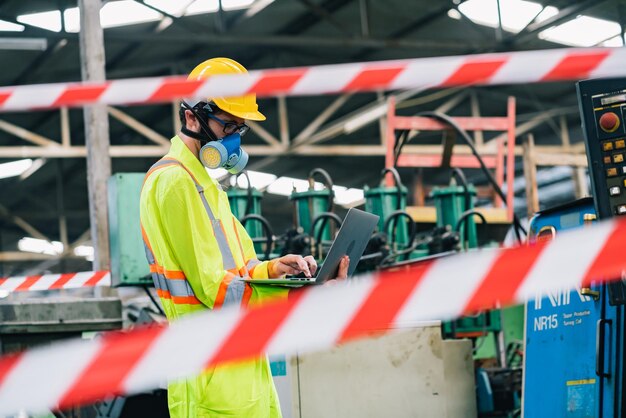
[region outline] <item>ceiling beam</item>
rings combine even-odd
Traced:
[[[26,141],[35,144],[46,147],[59,147],[61,144],[51,139],[38,134],[13,124],[4,120],[0,120],[0,130],[6,132]]]
[[[332,26],[345,35],[352,36],[352,35],[343,24],[339,21],[327,10],[322,6],[315,3],[310,0],[298,0],[301,4],[305,5],[308,9],[321,18],[321,19],[326,21]]]
[[[169,139],[155,131],[126,113],[116,108],[107,105],[107,112],[114,118],[133,130],[137,132],[154,143],[163,146],[169,146],[170,143]]]

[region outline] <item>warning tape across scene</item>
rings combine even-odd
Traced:
[[[0,88],[0,111],[12,111],[80,106],[90,104],[128,105],[167,102],[180,98],[226,97],[254,93],[261,97],[314,95],[335,93],[444,87],[481,84],[488,85],[517,84],[584,79],[594,77],[614,77],[626,75],[626,48],[570,48],[534,51],[512,52],[385,61],[250,71],[247,75],[217,75],[205,80],[188,80],[182,76],[111,80],[98,83],[61,83],[4,87]]]
[[[16,292],[33,291],[53,290],[77,288],[101,286],[111,286],[111,276],[109,271],[88,271],[86,272],[60,274],[51,274],[27,276],[5,277],[0,277],[0,291]]]
[[[234,306],[184,317],[167,327],[159,326],[140,328],[124,333],[108,333],[92,341],[78,340],[54,345],[0,358],[0,415],[14,414],[20,411],[36,414],[50,409],[90,403],[112,395],[132,394],[159,387],[162,382],[195,375],[214,365],[252,358],[263,353],[287,355],[324,349],[375,333],[379,334],[424,320],[448,319],[481,309],[521,302],[540,295],[619,277],[626,268],[626,260],[622,253],[626,245],[626,220],[614,220],[563,233],[553,241],[515,248],[481,250],[424,262],[358,278],[331,286],[319,286],[292,293],[287,300],[241,310]]]

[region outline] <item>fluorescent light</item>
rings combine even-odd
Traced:
[[[447,15],[451,18],[456,20],[460,20],[462,17],[461,13],[457,10],[455,9],[449,9],[447,13]]]
[[[503,29],[510,32],[517,33],[529,24],[542,10],[543,6],[534,2],[523,0],[509,0],[500,2],[500,7]],[[482,25],[496,28],[499,24],[498,17],[497,0],[469,0],[459,5],[459,10],[472,21]]]
[[[211,169],[205,167],[206,171],[208,172],[209,176],[219,181],[229,175],[228,171],[227,170],[223,168]]]
[[[208,13],[217,11],[219,7],[218,0],[197,0],[191,4],[186,10],[185,15],[191,15]]]
[[[62,27],[61,22],[61,12],[58,10],[49,11],[22,15],[17,17],[17,21],[30,25],[56,32],[60,32]]]
[[[12,22],[8,22],[3,20],[0,20],[0,31],[4,31],[21,32],[25,30],[25,27],[22,25],[16,24]]]
[[[364,191],[361,189],[351,188],[345,190],[339,191],[335,191],[335,203],[344,206],[357,206],[364,201]]]
[[[223,0],[222,5],[224,10],[233,10],[247,8],[254,3],[255,0]]]
[[[536,21],[538,22],[542,22],[558,14],[559,13],[559,9],[553,6],[546,6],[542,12],[536,17]]]
[[[94,248],[93,246],[85,245],[82,245],[75,247],[74,252],[75,255],[81,257],[85,257],[87,261],[93,261],[94,259]]]
[[[290,196],[294,189],[298,192],[303,192],[309,190],[309,184],[308,180],[300,179],[289,177],[280,177],[266,188],[266,192],[277,195]],[[334,185],[333,190],[335,194],[335,203],[344,206],[356,206],[362,203],[364,198],[364,193],[362,189],[350,188],[338,185]],[[319,182],[315,182],[315,189],[319,190],[325,186]]]
[[[145,3],[155,7],[165,12],[174,16],[181,16],[185,11],[190,4],[195,2],[192,0],[183,1],[179,0],[145,0]]]
[[[160,20],[164,16],[158,12],[132,0],[124,0],[122,1],[108,2],[100,9],[100,20],[103,28],[122,26]]]
[[[70,33],[78,33],[80,30],[80,20],[79,9],[76,7],[72,8],[69,8],[65,10],[63,15],[65,27],[66,31]]]
[[[135,1],[129,0],[108,2],[100,9],[100,21],[102,28],[109,28],[149,22],[159,21],[164,15]],[[79,8],[68,8],[64,12],[66,31],[75,33],[80,31],[80,19]],[[176,3],[172,0],[171,3]]]
[[[24,171],[19,175],[21,181],[25,180],[33,174],[43,166],[47,161],[47,159],[43,158],[38,158],[37,160],[33,161],[29,168]]]
[[[23,173],[31,167],[33,163],[33,159],[24,159],[6,163],[0,165],[0,179],[12,177],[21,175]]]
[[[215,12],[219,9],[219,5],[218,0],[196,0],[185,10],[185,15],[191,15],[209,13]],[[222,6],[224,10],[232,10],[248,8],[250,6],[254,3],[254,0],[222,0]]]
[[[28,237],[24,237],[18,241],[18,249],[23,252],[40,253],[40,254],[57,255],[61,254],[63,251],[63,245],[61,242],[55,241],[50,242],[45,240]]]
[[[302,192],[308,190],[309,184],[307,180],[299,179],[288,177],[281,177],[267,187],[267,192],[273,194],[288,196],[293,192],[294,188],[298,192]]]
[[[550,41],[566,45],[574,46],[587,47],[593,46],[620,34],[621,30],[620,25],[616,22],[583,15],[557,26],[548,29],[539,33],[539,38]]]
[[[26,50],[43,51],[47,49],[47,39],[43,38],[0,38],[0,50]]]
[[[249,177],[253,187],[259,190],[263,190],[277,179],[277,176],[269,173],[260,172],[256,171],[248,170],[247,173]],[[248,183],[247,179],[244,174],[237,178],[237,183],[238,187],[246,189],[248,188]],[[230,182],[231,186],[235,186],[235,176],[232,176]]]
[[[601,46],[608,47],[619,47],[624,46],[623,37],[620,35],[617,36],[612,38],[602,43]]]

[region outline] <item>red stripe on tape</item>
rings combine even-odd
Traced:
[[[87,287],[91,286],[95,286],[99,283],[102,278],[106,276],[109,272],[107,271],[98,271],[93,273],[95,274],[88,280],[87,280],[83,286]]]
[[[432,266],[433,262],[426,262],[413,267],[407,271],[388,273],[383,278],[379,279],[375,286],[342,333],[338,341],[341,343],[367,335],[376,334],[386,332],[391,328],[397,315],[422,279],[427,270]]]
[[[589,286],[592,281],[603,279],[620,279],[625,272],[617,266],[623,263],[623,250],[626,246],[626,221],[621,219],[615,222],[614,230],[610,234],[588,270],[585,274],[583,281],[582,286]]]
[[[548,73],[542,77],[542,81],[585,78],[589,76],[590,72],[596,68],[603,60],[607,58],[610,53],[610,50],[590,53],[572,53],[565,57]]]
[[[18,354],[12,354],[4,356],[0,361],[0,388],[8,375],[14,368],[18,362],[23,356],[23,352]]]
[[[53,106],[57,106],[74,105],[86,102],[96,101],[109,85],[96,86],[88,85],[70,85],[54,102]]]
[[[364,69],[347,85],[343,88],[343,91],[347,91],[365,89],[373,89],[385,87],[395,79],[397,75],[403,71],[406,67],[406,63],[404,65],[392,67]]]
[[[4,104],[6,101],[13,93],[12,91],[8,92],[0,92],[0,106]]]
[[[59,405],[61,409],[75,405],[89,403],[109,395],[121,394],[124,390],[123,383],[125,379],[148,349],[165,329],[164,327],[153,326],[134,330],[128,333],[117,333],[104,335],[101,346],[97,354],[66,393],[60,398]]]
[[[257,82],[249,89],[248,93],[255,93],[259,95],[266,95],[289,91],[302,77],[309,69],[298,69],[276,70],[270,71],[262,74]]]
[[[491,60],[479,60],[466,62],[441,84],[441,86],[466,85],[480,83],[486,81],[494,75],[497,71],[508,59],[508,56]]]
[[[15,291],[25,291],[27,290],[33,285],[43,276],[40,275],[36,275],[38,276],[27,276],[25,280],[18,286],[13,290]]]
[[[161,86],[148,98],[147,102],[158,102],[171,100],[178,97],[192,96],[195,92],[206,80],[189,80],[185,77],[172,77],[164,80]]]
[[[279,327],[285,320],[307,291],[300,291],[290,295],[288,300],[260,307],[247,311],[237,324],[220,349],[209,361],[206,365],[206,367],[219,363],[234,360],[240,360],[258,357],[264,350],[271,338]],[[245,344],[241,343],[245,340]]]
[[[5,283],[8,279],[7,277],[0,277],[0,286]]]
[[[61,289],[68,282],[74,277],[76,276],[76,273],[69,273],[67,274],[63,274],[48,288],[51,289]]]
[[[537,243],[539,244],[511,249],[502,249],[500,255],[494,260],[490,269],[486,274],[481,284],[475,291],[464,309],[464,313],[474,312],[478,310],[493,308],[497,305],[493,295],[498,295],[498,301],[502,304],[508,303],[514,300],[515,295],[519,287],[545,247],[546,243]]]

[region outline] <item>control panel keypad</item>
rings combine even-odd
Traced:
[[[608,198],[609,211],[615,216],[626,216],[626,90],[610,92],[598,94],[591,96],[593,118],[590,118],[593,124],[592,128],[587,130],[587,147],[591,147],[595,151],[591,152],[596,167],[592,169],[592,165],[590,160],[590,172],[594,171],[593,175],[601,178],[593,179],[596,189],[600,188],[604,190],[603,197],[599,196],[600,200]]]

